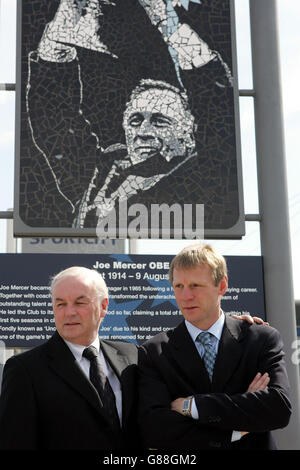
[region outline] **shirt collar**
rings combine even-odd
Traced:
[[[96,347],[97,351],[99,352],[100,347],[100,343],[98,335],[93,342],[90,345],[86,346],[73,343],[70,342],[66,340],[64,340],[67,345],[70,349],[76,360],[79,361],[82,359],[82,354],[84,350],[85,349],[89,346],[93,346]]]
[[[207,331],[211,333],[220,341],[225,320],[225,316],[223,312],[221,310],[221,314],[217,321],[210,327]],[[185,319],[185,324],[190,335],[194,342],[196,342],[195,341],[197,337],[203,330],[200,329],[186,320]]]

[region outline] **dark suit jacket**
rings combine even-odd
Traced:
[[[95,450],[133,448],[137,445],[138,437],[135,424],[136,388],[135,378],[137,357],[137,349],[135,345],[120,341],[100,341],[102,351],[120,380],[123,394],[123,423],[121,435],[114,435],[103,412],[101,402],[95,389],[80,368],[69,348],[56,332],[51,339],[42,345],[9,359],[6,363],[3,375],[2,392],[0,398],[0,449],[67,450]]]
[[[288,424],[291,410],[288,394],[289,386],[283,359],[282,344],[279,334],[274,328],[261,325],[253,325],[226,316],[225,323],[215,364],[213,379],[210,383],[205,367],[183,322],[175,329],[158,335],[148,341],[141,347],[139,364],[140,372],[140,403],[139,418],[144,444],[149,448],[180,449],[205,449],[222,448],[272,449],[276,448],[269,431],[273,429],[284,427]],[[198,421],[170,410],[170,402],[179,397],[187,397],[191,395],[195,396],[199,417]],[[269,373],[271,380],[267,391],[244,393],[258,371]],[[232,430],[250,432],[237,443],[231,443]]]

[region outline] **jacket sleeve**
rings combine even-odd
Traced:
[[[257,372],[268,372],[270,377],[270,382],[267,390],[255,392],[250,392],[230,394],[224,393],[198,394],[195,397],[196,403],[199,414],[199,422],[204,424],[213,419],[219,429],[233,429],[242,431],[255,432],[269,431],[287,426],[291,413],[291,406],[289,398],[289,384],[284,362],[284,354],[282,350],[282,341],[278,331],[268,326],[265,340],[257,356]]]
[[[36,450],[38,438],[37,427],[37,408],[30,376],[20,360],[16,357],[12,357],[6,362],[3,373],[2,388],[0,398],[0,450]]]
[[[74,218],[75,208],[89,184],[93,175],[96,164],[101,155],[99,136],[94,131],[90,122],[86,117],[83,96],[84,92],[81,79],[79,63],[77,59],[69,63],[55,63],[43,61],[34,51],[28,56],[28,80],[23,105],[22,124],[24,130],[22,137],[21,180],[25,201],[21,210],[28,223],[33,225],[37,213],[45,226],[71,226]]]
[[[139,351],[139,424],[145,448],[154,449],[202,449],[229,448],[232,432],[230,431],[213,428],[191,418],[183,416],[170,408],[171,401],[178,397],[172,396],[172,394],[160,373],[155,366],[146,348],[141,347]]]

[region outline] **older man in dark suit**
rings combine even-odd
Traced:
[[[195,244],[182,250],[173,260],[170,270],[170,278],[178,305],[185,320],[176,328],[158,335],[144,343],[140,350],[140,426],[146,447],[162,449],[275,449],[276,445],[271,435],[271,430],[285,427],[289,421],[291,410],[289,398],[289,386],[283,358],[282,341],[278,332],[270,326],[250,324],[224,315],[220,307],[221,299],[227,288],[227,273],[225,260],[208,245]]]
[[[98,332],[100,324],[106,313],[108,304],[108,290],[102,277],[98,272],[82,267],[72,267],[61,272],[52,280],[52,293],[54,314],[57,331],[45,344],[11,358],[5,364],[0,402],[0,449],[5,450],[109,450],[131,449],[138,446],[138,437],[135,419],[135,407],[137,402],[135,377],[137,357],[137,349],[135,345],[120,341],[99,341]]]

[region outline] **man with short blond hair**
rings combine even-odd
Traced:
[[[174,269],[180,268],[185,269],[191,268],[206,264],[211,268],[211,273],[216,286],[221,280],[227,276],[227,266],[225,258],[214,250],[212,246],[207,244],[202,245],[198,243],[198,244],[191,245],[182,249],[178,255],[174,257],[170,265],[169,275],[169,279],[171,284],[173,283],[173,273]]]
[[[228,283],[226,261],[211,246],[198,243],[185,248],[171,261],[170,278],[178,306],[184,319],[176,328],[159,334],[146,342],[140,349],[139,365],[140,373],[140,396],[139,419],[144,446],[160,449],[275,449],[276,445],[271,435],[270,430],[284,427],[288,424],[291,412],[289,397],[289,385],[284,362],[283,344],[278,332],[271,326],[251,324],[225,315],[221,308],[221,300],[227,289]]]

